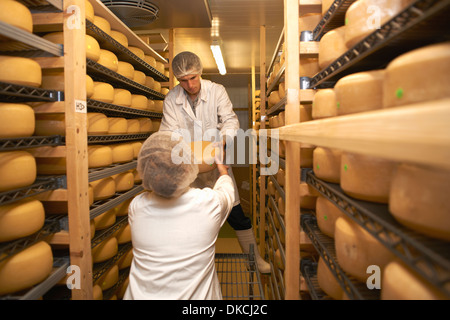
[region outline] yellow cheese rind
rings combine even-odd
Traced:
[[[36,180],[37,172],[35,159],[28,151],[8,151],[6,152],[0,152],[0,192],[14,189],[30,185]]]
[[[345,26],[342,26],[329,31],[323,35],[319,43],[319,56],[318,60],[319,66],[322,69],[327,67],[338,58],[348,50],[345,41]]]
[[[138,57],[143,60],[145,59],[145,54],[143,50],[137,47],[133,46],[129,46],[128,49],[134,54]]]
[[[106,199],[112,197],[115,193],[115,182],[113,178],[109,177],[108,177],[106,178],[105,178],[90,182],[91,187],[92,186],[94,194],[94,201]]]
[[[108,117],[109,127],[109,129],[108,133],[111,134],[123,134],[127,133],[127,129],[128,127],[127,123],[127,119],[119,117]]]
[[[32,59],[28,58],[11,56],[0,56],[0,81],[21,85],[36,87],[40,87],[42,82],[42,71],[40,66],[37,62]]]
[[[91,36],[86,34],[85,36],[86,48],[86,58],[90,59],[96,62],[99,60],[101,51],[100,50],[100,46],[98,42],[95,38]]]
[[[113,163],[121,163],[128,162],[133,160],[134,152],[133,146],[131,144],[127,143],[123,143],[121,144],[115,144],[110,146],[112,150],[113,158]]]
[[[317,275],[318,283],[320,287],[325,293],[331,297],[336,300],[342,300],[344,292],[342,288],[334,275],[326,264],[322,257],[320,257],[318,262],[317,271]]]
[[[134,185],[134,177],[133,173],[129,172],[124,172],[113,176],[115,177],[114,178],[116,187],[116,192],[122,192],[130,190]]]
[[[147,109],[148,103],[148,99],[146,96],[137,94],[132,94],[131,101],[131,107],[136,109],[145,110]]]
[[[98,60],[97,63],[115,72],[119,71],[118,70],[118,59],[116,55],[112,52],[108,50],[102,49],[100,49],[100,55]]]
[[[121,106],[130,107],[131,105],[132,99],[132,95],[130,91],[125,89],[118,88],[114,88],[114,98],[112,104],[118,105]]]
[[[102,113],[87,112],[87,129],[88,135],[98,135],[105,134],[108,132],[109,128],[109,123],[106,115]]]
[[[118,243],[116,238],[114,237],[109,237],[96,246],[92,249],[92,257],[93,263],[97,263],[106,261],[106,260],[110,259],[116,255],[118,251]]]
[[[111,26],[109,22],[109,21],[102,17],[95,15],[94,14],[93,23],[104,32],[109,35],[110,35],[111,31]]]
[[[215,154],[216,150],[212,143],[209,141],[195,141],[190,144],[192,152],[194,153],[195,161],[198,165],[199,173],[208,172],[216,168],[215,158]]]
[[[103,274],[95,283],[96,284],[100,285],[100,286],[103,291],[108,289],[118,282],[119,274],[119,269],[117,265],[118,264],[114,265]]]
[[[91,95],[91,99],[96,100],[107,103],[112,103],[114,100],[114,88],[111,84],[104,82],[100,82],[94,81],[94,92],[92,96]]]
[[[320,147],[316,147],[313,152],[313,169],[314,173],[318,178],[328,182],[335,183],[340,183],[341,161],[342,151],[337,149],[333,149]]]
[[[88,148],[88,167],[91,168],[103,167],[108,166],[112,164],[112,150],[109,146],[101,145],[89,145]]]
[[[129,79],[133,79],[135,70],[133,65],[127,62],[122,61],[118,61],[118,66],[117,73]]]
[[[132,134],[139,133],[140,131],[140,121],[137,119],[127,119],[127,133]]]
[[[116,30],[111,30],[110,32],[110,36],[119,43],[123,46],[127,48],[128,46],[128,39],[125,34]]]
[[[326,235],[334,239],[335,229],[335,224],[337,219],[345,215],[335,204],[323,196],[318,196],[316,202],[316,214],[317,224],[320,230]]]
[[[25,104],[15,103],[0,103],[0,138],[10,138],[27,137],[33,135],[35,128],[35,115],[33,109],[29,106]]]
[[[7,0],[2,0],[0,3],[0,21],[21,29],[31,33],[33,32],[33,24],[31,11],[23,4],[17,1]]]
[[[336,96],[333,88],[326,89],[318,89],[313,98],[312,111],[312,119],[319,119],[337,116],[337,111]]]

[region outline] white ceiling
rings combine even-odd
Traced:
[[[260,27],[265,25],[266,41],[266,60],[269,64],[283,28],[283,0],[149,0],[160,7],[159,19],[149,25],[133,28],[138,34],[155,33],[161,33],[165,39],[169,41],[168,30],[174,27],[174,54],[187,50],[195,52],[201,57],[204,67],[204,74],[219,74],[209,47],[212,41],[211,35],[212,25],[211,21],[218,21],[217,31],[222,42],[222,50],[228,74],[251,74],[252,65],[255,65],[256,73],[259,73],[260,55]]]

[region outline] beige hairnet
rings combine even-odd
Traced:
[[[169,198],[178,196],[185,192],[198,175],[198,165],[194,163],[193,153],[191,151],[189,145],[184,142],[180,135],[169,131],[160,131],[153,134],[144,142],[138,155],[137,170],[141,178],[144,189],[151,190],[155,193],[163,197]]]
[[[180,78],[192,74],[197,74],[201,75],[202,73],[203,67],[200,59],[197,55],[193,53],[188,51],[184,51],[176,55],[172,61],[172,65],[173,73],[176,78]]]

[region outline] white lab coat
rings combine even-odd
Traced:
[[[164,102],[162,123],[159,130],[162,131],[166,130],[180,132],[188,143],[192,141],[213,141],[209,136],[203,136],[211,129],[217,129],[222,135],[226,134],[231,137],[235,136],[239,127],[239,121],[237,116],[233,110],[233,106],[223,85],[212,82],[208,80],[201,79],[200,101],[196,108],[196,114],[193,112],[183,88],[179,85],[175,86],[166,96]],[[199,174],[192,187],[200,188],[207,187],[212,188],[214,184],[219,176],[218,170],[216,169],[211,171]],[[235,197],[234,206],[238,205],[240,201],[237,185],[230,165],[228,172],[233,181],[235,189]],[[189,132],[190,137],[186,137],[185,132]]]
[[[233,179],[226,175],[219,178],[213,189],[208,188],[202,189],[191,188],[179,197],[171,199],[160,197],[150,192],[143,193],[135,197],[130,204],[128,216],[132,236],[133,256],[129,277],[129,285],[124,296],[124,300],[213,300],[222,299],[221,289],[217,276],[215,266],[215,243],[220,229],[228,217],[234,201]]]

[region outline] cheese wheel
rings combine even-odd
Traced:
[[[61,31],[57,32],[51,32],[46,34],[42,36],[42,38],[48,41],[58,44],[64,44],[64,33]]]
[[[36,180],[37,171],[35,158],[27,151],[8,151],[6,152],[0,152],[0,192],[14,189],[30,185]]]
[[[109,21],[102,17],[95,15],[94,14],[93,22],[95,25],[105,33],[109,35],[110,35],[111,31],[111,26],[109,22]]]
[[[301,34],[302,31],[313,31],[321,20],[323,16],[319,13],[306,13],[308,14],[304,14],[299,17],[299,33]]]
[[[281,82],[278,87],[278,95],[280,99],[283,99],[285,96],[285,82]]]
[[[276,175],[276,179],[279,185],[283,187],[285,184],[285,170],[283,168],[279,168],[279,169]]]
[[[105,114],[101,113],[88,112],[87,115],[87,131],[88,135],[100,135],[108,133],[109,127],[109,125],[107,117]]]
[[[280,99],[278,91],[272,91],[269,95],[268,100],[268,104],[269,108],[277,104],[280,100]]]
[[[119,274],[119,269],[117,265],[114,265],[104,273],[95,283],[96,284],[100,285],[100,286],[103,291],[108,289],[112,287],[118,282]]]
[[[132,95],[130,91],[125,89],[118,88],[114,88],[114,98],[112,104],[118,105],[121,106],[130,107],[132,102]]]
[[[278,209],[278,210],[282,217],[283,216],[285,215],[285,203],[282,197],[280,196],[277,201]]]
[[[40,230],[44,226],[45,214],[43,205],[39,200],[31,199],[26,199],[24,200],[20,200],[11,204],[1,205],[0,208],[0,242],[11,241],[19,238],[28,236]]]
[[[146,96],[137,94],[132,94],[131,100],[132,99],[131,103],[131,107],[136,109],[145,110],[147,109],[148,102],[148,98]]]
[[[117,144],[111,145],[112,152],[113,156],[113,163],[121,163],[128,162],[133,160],[134,152],[133,147],[131,144],[127,143],[123,143],[121,144]]]
[[[110,146],[98,145],[88,145],[88,167],[91,168],[103,167],[108,166],[112,164],[112,150]]]
[[[98,285],[94,285],[93,288],[93,300],[103,300],[103,292],[100,286]]]
[[[156,60],[153,56],[147,55],[145,53],[143,60],[151,66],[156,69]]]
[[[131,264],[133,257],[133,251],[134,250],[130,249],[119,259],[117,263],[119,270],[121,270],[131,266]]]
[[[140,176],[139,172],[136,170],[131,171],[133,172],[134,178],[134,183],[137,184],[141,184],[142,182],[142,178]]]
[[[35,117],[34,110],[29,106],[25,104],[15,103],[0,103],[0,138],[10,138],[27,137],[33,135],[35,128]]]
[[[86,94],[87,98],[91,98],[94,92],[94,82],[92,78],[88,75],[86,75]]]
[[[133,77],[133,81],[142,85],[145,85],[146,81],[146,77],[145,73],[141,71],[135,70],[134,73]]]
[[[37,174],[40,175],[62,175],[66,174],[66,170],[67,166],[66,159],[65,157],[37,157],[36,160]]]
[[[140,131],[140,121],[137,119],[127,119],[127,132],[128,134],[132,134],[139,133]]]
[[[153,126],[152,125],[152,120],[149,118],[138,118],[140,130],[139,132],[143,133],[147,133],[152,131]]]
[[[134,70],[135,72],[133,65],[127,62],[122,61],[118,61],[118,64],[117,73],[129,79],[133,79],[134,75]]]
[[[193,141],[190,145],[191,149],[194,154],[195,161],[198,165],[199,173],[208,172],[216,168],[215,155],[216,149],[210,141]]]
[[[115,72],[118,70],[118,59],[116,55],[112,52],[108,50],[102,49],[100,49],[100,56],[97,62],[99,64]]]
[[[128,46],[128,39],[125,34],[116,30],[111,30],[110,33],[110,35],[112,38],[123,46],[127,48]]]
[[[121,173],[113,176],[113,177],[115,181],[116,188],[116,192],[122,192],[130,190],[134,185],[134,177],[133,173],[129,172],[123,172]]]
[[[129,205],[133,199],[134,198],[129,198],[131,199],[126,200],[123,202],[122,202],[115,207],[114,206],[114,210],[116,211],[116,216],[123,216],[128,214],[128,209]]]
[[[440,99],[450,96],[450,62],[450,42],[446,42],[420,48],[401,55],[389,63],[386,69],[386,75],[383,90],[383,107],[392,107],[411,104],[424,101]]]
[[[335,275],[331,271],[325,262],[322,257],[319,257],[317,268],[317,275],[318,283],[320,287],[327,295],[336,300],[342,300],[344,292],[342,288],[337,280]]]
[[[163,109],[164,101],[162,100],[154,100],[154,111],[160,113],[164,112],[163,111]]]
[[[153,128],[152,131],[155,132],[159,131],[159,130],[161,123],[161,119],[154,119],[152,120],[152,124]]]
[[[335,237],[336,257],[341,268],[347,273],[353,276],[358,280],[365,283],[371,273],[367,273],[367,268],[372,265],[380,266],[382,274],[386,265],[395,259],[395,255],[390,251],[380,242],[355,222],[346,217],[340,217],[336,220],[335,227]]]
[[[118,244],[122,244],[126,243],[131,242],[131,228],[129,224],[127,223],[126,225],[122,227],[113,234],[113,236],[117,238]]]
[[[89,1],[90,0],[85,0],[85,15],[86,19],[94,23],[94,9],[92,5]]]
[[[326,198],[322,196],[318,196],[316,202],[316,212],[317,224],[322,233],[334,239],[335,229],[335,223],[338,218],[345,215],[335,204]]]
[[[167,95],[168,94],[170,90],[167,88],[161,88],[161,91],[160,91],[163,95]]]
[[[345,25],[334,29],[324,34],[320,40],[319,45],[319,56],[318,60],[319,66],[322,69],[327,67],[338,58],[348,50],[345,41]]]
[[[90,59],[96,62],[100,59],[101,50],[98,42],[95,38],[91,36],[86,34],[85,36],[86,50],[86,58]]]
[[[34,244],[20,252],[0,262],[0,295],[12,293],[29,288],[45,280],[52,270],[53,266],[53,255],[50,245],[44,241]]]
[[[411,3],[412,0],[358,0],[351,4],[346,11],[345,16],[346,30],[345,37],[346,45],[351,48],[367,36],[375,31],[397,14],[404,8]]]
[[[312,104],[303,104],[299,106],[300,112],[300,122],[304,122],[313,120],[312,115]]]
[[[42,71],[40,65],[35,61],[29,58],[9,56],[0,56],[0,81],[21,85],[35,87],[40,87],[42,80]]]
[[[115,182],[113,178],[109,177],[108,177],[106,178],[105,178],[90,182],[91,187],[92,186],[94,194],[94,201],[106,199],[112,197],[115,193]]]
[[[373,71],[361,72],[349,75],[342,78],[336,83],[334,89],[336,97],[337,106],[337,114],[342,115],[355,113],[378,109],[381,109],[383,104],[383,85],[385,70],[375,70]]]
[[[310,77],[310,78],[320,71],[319,63],[318,62],[318,58],[300,58],[299,73],[300,77]]]
[[[375,157],[345,152],[342,151],[340,181],[340,185],[345,193],[357,199],[382,203],[388,203],[391,180],[397,164],[395,162]]]
[[[450,241],[450,205],[448,201],[448,197],[450,189],[450,171],[446,170],[423,166],[408,164],[400,164],[393,176],[390,188],[389,209],[393,216],[397,220],[402,224],[418,232],[434,238]]]
[[[155,80],[153,86],[153,90],[157,91],[155,92],[160,92],[161,90],[161,83]]]
[[[155,82],[154,78],[150,77],[151,76],[146,76],[146,79],[145,86],[153,90]]]
[[[160,62],[161,61],[156,61],[156,67],[157,71],[161,72],[160,73],[164,74],[165,70],[165,68],[164,63]]]
[[[128,49],[135,55],[139,58],[143,60],[145,59],[145,54],[143,50],[137,47],[133,46],[129,46]]]
[[[35,135],[38,136],[61,135],[65,136],[65,128],[66,130],[65,121],[65,113],[50,113],[48,114],[36,114],[35,119]]]
[[[9,0],[0,1],[0,21],[21,29],[31,33],[33,32],[33,24],[32,15],[29,9],[23,4],[17,1]]]
[[[445,295],[434,286],[413,270],[400,261],[396,260],[390,263],[385,267],[381,285],[381,300],[448,300],[448,296]]]
[[[123,134],[127,133],[128,126],[127,119],[118,117],[119,118],[113,117],[108,117],[109,126],[109,130],[108,133],[111,134]]]
[[[94,81],[94,92],[92,96],[91,95],[91,99],[107,103],[112,103],[114,99],[114,89],[112,85],[108,83],[104,82],[100,82]]]
[[[328,182],[335,183],[339,183],[340,181],[341,159],[342,151],[340,150],[320,147],[316,147],[313,152],[313,169],[314,173],[318,178]]]
[[[92,257],[93,263],[98,263],[103,262],[109,259],[110,259],[116,255],[118,251],[118,246],[117,239],[114,237],[109,237],[93,248],[92,249]]]
[[[284,270],[285,268],[285,266],[283,260],[281,256],[281,252],[280,249],[277,249],[275,252],[274,256],[276,265],[279,269]]]
[[[334,89],[329,88],[327,89],[318,89],[313,98],[312,111],[312,119],[319,119],[337,116],[337,106],[335,93]]]

